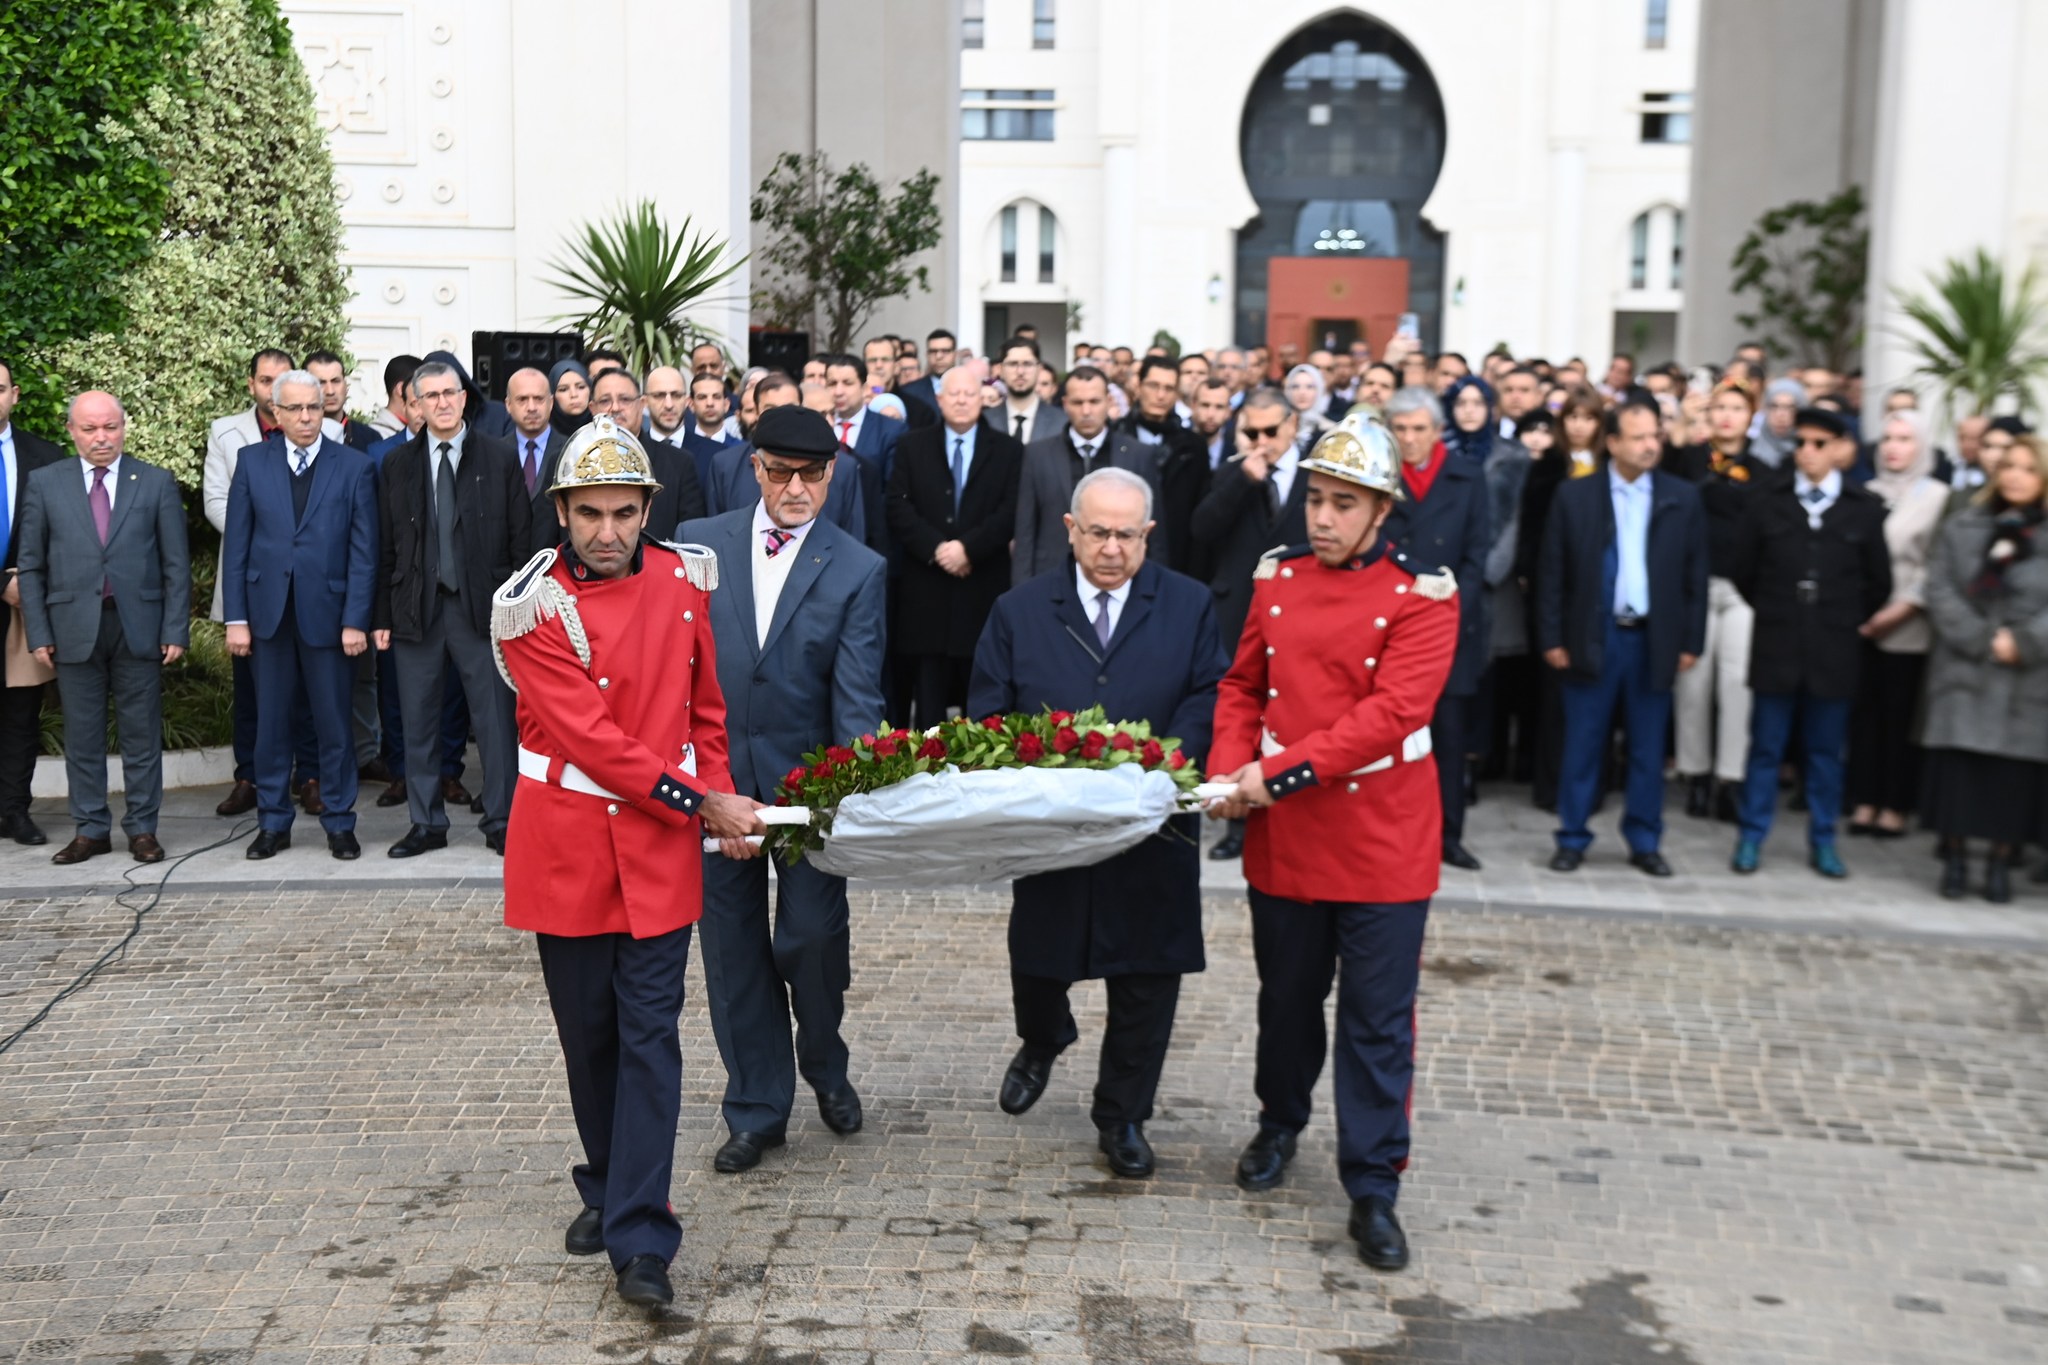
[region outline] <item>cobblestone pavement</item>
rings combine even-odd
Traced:
[[[1157,1178],[1121,1182],[1102,1167],[1085,1113],[1093,1060],[1087,1043],[1064,1058],[1042,1103],[1014,1120],[992,1098],[1013,1042],[1003,981],[1003,897],[856,892],[856,978],[848,1026],[868,1129],[839,1140],[804,1106],[786,1148],[737,1179],[711,1174],[720,1073],[693,966],[676,1202],[686,1227],[674,1310],[653,1320],[616,1300],[603,1262],[563,1256],[574,1135],[530,940],[502,929],[489,891],[388,888],[168,896],[124,958],[0,1063],[0,1360],[186,1365],[273,1362],[760,1362],[953,1360],[1637,1363],[2048,1361],[2048,955],[2009,946],[1446,905],[1434,917],[1425,962],[1416,1158],[1402,1203],[1418,1262],[1401,1276],[1368,1272],[1346,1239],[1325,1092],[1287,1186],[1254,1198],[1228,1183],[1236,1148],[1251,1130],[1252,971],[1242,902],[1221,894],[1208,901],[1209,972],[1188,981],[1156,1121]],[[0,1031],[11,1029],[128,926],[106,897],[0,902]],[[1076,992],[1085,1039],[1099,1037],[1101,991]]]

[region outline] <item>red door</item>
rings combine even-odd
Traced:
[[[1268,346],[1277,357],[1283,344],[1297,346],[1303,355],[1323,345],[1326,335],[1336,331],[1340,338],[1346,323],[1366,339],[1374,358],[1383,355],[1399,324],[1400,315],[1409,309],[1409,263],[1401,258],[1332,259],[1315,257],[1275,257],[1268,262]]]

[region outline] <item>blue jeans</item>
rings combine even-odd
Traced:
[[[1807,693],[1757,693],[1753,696],[1749,744],[1740,815],[1742,836],[1760,843],[1769,835],[1777,803],[1779,771],[1796,726],[1805,753],[1804,770],[1809,816],[1809,842],[1816,846],[1834,843],[1842,803],[1846,734],[1853,703],[1847,699],[1823,699]]]
[[[1597,679],[1587,682],[1567,676],[1561,679],[1564,735],[1557,805],[1560,827],[1555,835],[1558,847],[1583,851],[1594,839],[1587,825],[1599,794],[1601,772],[1617,701],[1623,708],[1627,733],[1627,771],[1622,832],[1631,854],[1657,852],[1662,833],[1663,755],[1674,694],[1650,687],[1647,633],[1643,629],[1623,630],[1609,622],[1606,635],[1603,667]]]

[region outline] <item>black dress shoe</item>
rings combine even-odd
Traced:
[[[1224,835],[1208,853],[1209,860],[1222,861],[1237,859],[1242,856],[1244,843],[1242,826],[1239,822],[1231,821]]]
[[[1371,1268],[1384,1271],[1398,1271],[1406,1268],[1409,1262],[1407,1238],[1395,1216],[1393,1204],[1378,1196],[1369,1196],[1354,1201],[1349,1222],[1349,1233],[1356,1242],[1361,1259]]]
[[[1942,876],[1938,892],[1943,898],[1952,900],[1960,899],[1967,893],[1968,863],[1966,853],[1952,852],[1945,856]]]
[[[1994,856],[1987,861],[1984,891],[1984,900],[1994,904],[2008,904],[2012,898],[2010,882],[2010,863],[2005,859]]]
[[[1713,782],[1710,775],[1697,775],[1686,778],[1686,790],[1685,813],[1691,818],[1707,818],[1712,810]]]
[[[327,840],[331,855],[336,859],[345,861],[354,860],[360,857],[361,849],[359,842],[353,831],[343,831],[336,833],[330,833]]]
[[[1630,854],[1629,863],[1647,875],[1660,878],[1667,878],[1673,876],[1673,870],[1659,852],[1655,850]]]
[[[817,1097],[820,1116],[831,1130],[842,1137],[860,1132],[863,1122],[863,1113],[859,1096],[850,1083],[845,1083],[830,1093],[820,1092]]]
[[[1056,1053],[1048,1053],[1027,1045],[1015,1054],[1004,1076],[999,1093],[999,1106],[1006,1113],[1017,1115],[1028,1111],[1039,1099],[1048,1081]]]
[[[430,850],[444,849],[448,846],[446,831],[430,829],[424,826],[414,825],[405,836],[388,848],[387,853],[390,858],[409,858]]]
[[[1155,1163],[1154,1153],[1139,1124],[1127,1123],[1101,1130],[1098,1144],[1114,1174],[1125,1179],[1145,1179],[1153,1175]]]
[[[1739,797],[1739,783],[1720,783],[1715,800],[1714,817],[1717,822],[1729,824],[1740,824]]]
[[[572,1221],[564,1235],[565,1250],[571,1255],[582,1256],[593,1255],[603,1251],[605,1246],[602,1235],[603,1209],[586,1207]]]
[[[1441,861],[1445,864],[1466,870],[1478,871],[1482,869],[1482,863],[1458,841],[1448,841],[1443,844],[1441,852]]]
[[[1584,859],[1583,850],[1559,846],[1554,852],[1548,863],[1549,869],[1555,872],[1568,873],[1577,871]]]
[[[8,838],[21,845],[34,846],[47,844],[47,837],[26,812],[20,812],[0,825],[0,837]]]
[[[751,1169],[758,1164],[765,1150],[785,1146],[785,1135],[748,1132],[739,1132],[731,1135],[714,1156],[714,1170],[720,1173],[731,1174]]]
[[[666,1265],[652,1253],[632,1257],[616,1274],[619,1297],[626,1302],[645,1307],[662,1307],[673,1302],[674,1295]]]
[[[265,860],[292,846],[290,830],[283,831],[261,830],[246,848],[245,858],[249,860]]]
[[[501,829],[486,832],[484,837],[487,848],[502,858],[505,853],[505,831]]]
[[[1296,1134],[1262,1127],[1241,1154],[1236,1167],[1236,1183],[1243,1189],[1258,1192],[1275,1188],[1284,1178],[1286,1169],[1296,1150],[1297,1139]]]

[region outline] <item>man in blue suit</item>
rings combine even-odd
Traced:
[[[866,408],[870,395],[863,361],[849,354],[825,355],[825,381],[833,407],[830,425],[841,446],[859,456],[862,499],[865,513],[864,541],[869,547],[886,556],[890,552],[885,502],[897,444],[907,429],[907,424]]]
[[[1661,453],[1661,414],[1647,398],[1630,398],[1608,411],[1604,425],[1608,470],[1560,486],[1548,516],[1537,577],[1536,643],[1548,665],[1562,674],[1564,732],[1555,852],[1549,865],[1556,872],[1576,871],[1593,839],[1588,827],[1617,702],[1625,714],[1628,756],[1623,834],[1634,866],[1650,876],[1669,877],[1672,871],[1660,851],[1663,790],[1662,765],[1676,676],[1694,665],[1704,647],[1708,585],[1707,526],[1704,508],[1694,484],[1654,468]]]
[[[354,808],[358,782],[349,704],[355,658],[367,649],[378,552],[376,472],[369,455],[321,435],[321,382],[305,370],[280,375],[273,387],[273,406],[281,428],[276,435],[239,453],[229,495],[221,571],[227,647],[235,655],[252,656],[258,719],[256,775],[260,829],[246,851],[249,859],[267,859],[291,844],[292,696],[303,684],[317,741],[324,812],[319,816],[334,858],[358,858]]]
[[[1112,467],[1086,474],[1077,484],[1066,521],[1073,557],[998,597],[976,648],[966,714],[1080,710],[1100,703],[1112,720],[1148,721],[1156,736],[1180,738],[1188,761],[1201,764],[1208,749],[1219,682],[1229,667],[1209,586],[1145,560],[1153,507],[1151,485],[1136,472]],[[1009,939],[1015,1017],[1022,1044],[1003,1078],[998,1105],[1012,1115],[1029,1110],[1044,1090],[1055,1057],[1079,1038],[1067,998],[1072,982],[1101,977],[1108,983],[1108,1012],[1091,1112],[1108,1165],[1119,1177],[1145,1178],[1154,1172],[1154,1154],[1145,1135],[1172,1030],[1182,974],[1204,970],[1197,816],[1172,818],[1150,841],[1094,865],[1022,878],[1014,883]]]
[[[766,803],[807,751],[874,732],[884,720],[881,681],[886,593],[886,564],[851,532],[819,515],[839,477],[838,446],[824,416],[794,404],[771,408],[754,427],[757,498],[751,506],[683,524],[679,536],[716,552],[721,578],[711,609],[735,790]],[[704,964],[714,1037],[729,1075],[722,1110],[731,1135],[713,1160],[720,1173],[743,1172],[785,1141],[799,1071],[814,1090],[825,1124],[841,1136],[860,1130],[863,1115],[839,1029],[851,973],[847,883],[804,862],[777,869],[777,902],[771,926],[768,867],[744,840],[728,840],[720,854],[705,854]]]
[[[755,445],[748,440],[731,444],[713,454],[711,480],[704,486],[708,516],[714,518],[734,510],[751,510],[762,498],[753,460]],[[821,518],[850,532],[857,540],[867,543],[866,520],[859,469],[852,454],[840,451],[833,460],[834,475],[826,484]],[[755,392],[759,414],[784,406],[800,406],[800,391],[795,381],[786,375],[771,374],[758,381]]]

